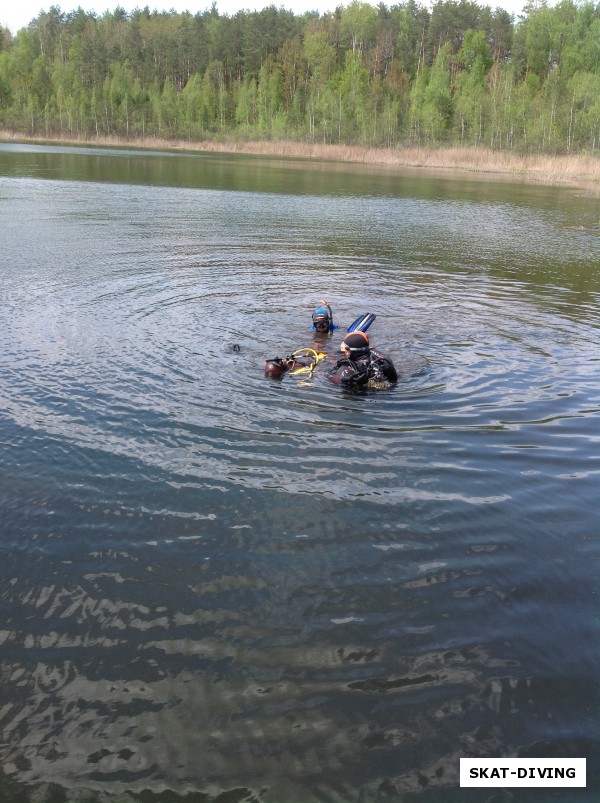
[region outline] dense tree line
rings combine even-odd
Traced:
[[[230,136],[378,146],[459,144],[545,152],[599,151],[600,145],[600,4],[563,0],[550,9],[544,0],[531,2],[517,22],[503,9],[492,10],[469,0],[439,0],[429,9],[411,0],[390,7],[356,1],[329,14],[298,14],[273,6],[257,12],[242,11],[232,16],[220,14],[215,6],[196,15],[152,12],[147,8],[128,14],[120,8],[100,16],[80,10],[65,15],[57,5],[40,14],[14,36],[0,25],[0,127],[47,137],[109,135],[201,139]]]

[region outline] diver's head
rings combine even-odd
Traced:
[[[369,353],[369,339],[366,333],[359,331],[347,334],[342,343],[340,349],[348,358],[355,359]]]
[[[333,327],[331,311],[328,307],[319,307],[312,313],[312,322],[314,330],[319,333],[328,333]]]
[[[280,358],[274,358],[274,359],[265,361],[264,372],[266,377],[277,379],[281,378],[285,372],[286,368],[284,361]]]

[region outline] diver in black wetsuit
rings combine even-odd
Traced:
[[[354,388],[392,384],[398,380],[397,372],[390,358],[370,347],[367,333],[360,331],[354,331],[346,336],[340,347],[345,356],[337,361],[330,379],[334,382],[350,388]]]

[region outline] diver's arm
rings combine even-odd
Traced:
[[[346,358],[339,360],[336,364],[336,369],[334,374],[332,380],[347,387],[359,387],[367,384],[369,378],[369,374],[366,366],[358,365],[354,362]]]
[[[390,382],[398,382],[398,375],[394,364],[388,356],[372,349],[371,350],[371,362],[373,373],[380,373]]]

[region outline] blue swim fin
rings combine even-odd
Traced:
[[[357,331],[366,332],[371,325],[376,319],[376,315],[373,313],[365,313],[357,318],[348,328],[348,333]]]

